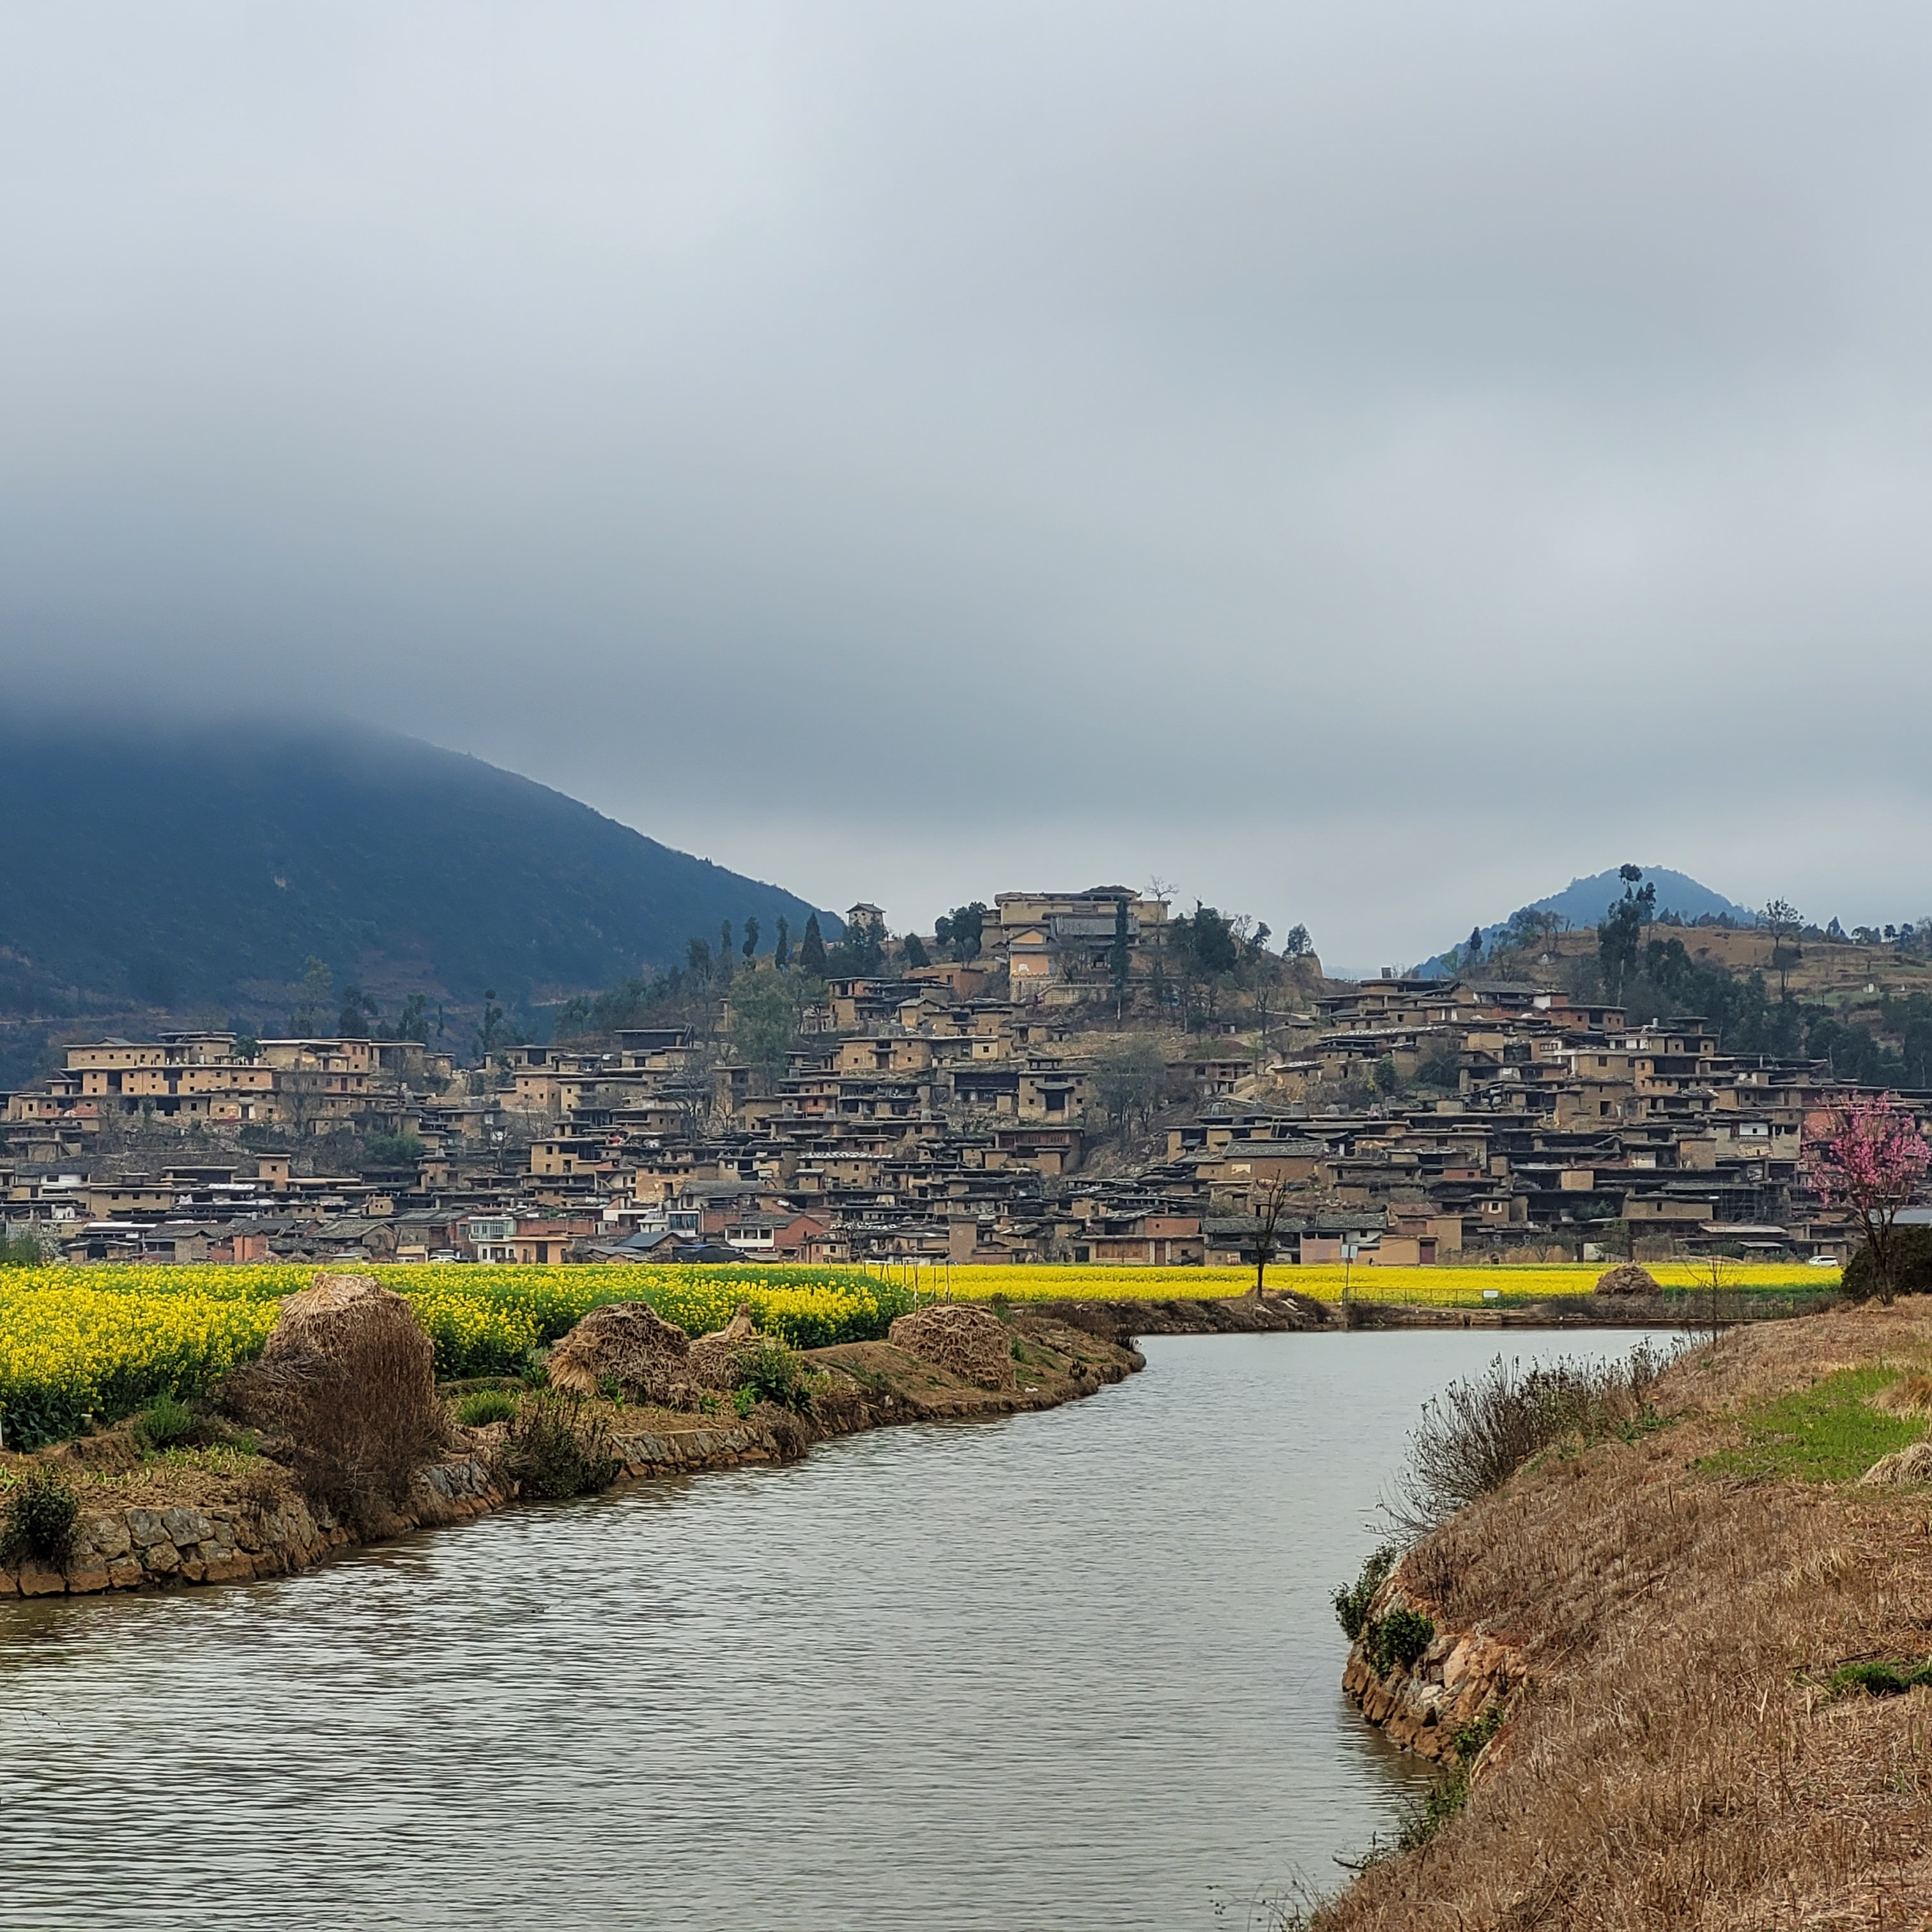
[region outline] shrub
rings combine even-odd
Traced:
[[[514,1397],[505,1391],[492,1390],[475,1392],[462,1398],[457,1406],[457,1420],[465,1426],[478,1427],[514,1418],[519,1406]]]
[[[364,1155],[366,1163],[376,1167],[399,1167],[414,1165],[423,1159],[424,1144],[413,1134],[404,1133],[392,1136],[379,1135],[369,1137],[364,1144]]]
[[[1498,1489],[1532,1456],[1560,1442],[1579,1438],[1587,1443],[1613,1432],[1627,1434],[1654,1422],[1652,1400],[1656,1381],[1672,1358],[1645,1342],[1623,1360],[1599,1364],[1566,1360],[1527,1367],[1496,1358],[1481,1377],[1450,1384],[1442,1396],[1427,1402],[1409,1443],[1409,1462],[1388,1512],[1412,1536],[1420,1537],[1474,1500]]]
[[[799,1354],[782,1342],[771,1338],[762,1337],[741,1352],[738,1358],[739,1395],[749,1394],[752,1406],[761,1401],[796,1411],[808,1409],[820,1378],[809,1370]]]
[[[199,1419],[190,1406],[169,1395],[157,1399],[139,1418],[135,1426],[136,1435],[145,1446],[154,1450],[165,1449],[183,1441],[196,1430]]]
[[[506,1472],[518,1483],[526,1498],[556,1500],[603,1490],[614,1480],[622,1466],[611,1450],[608,1428],[599,1417],[584,1414],[581,1398],[544,1393],[521,1406],[510,1426],[500,1460]]]
[[[64,1563],[72,1552],[80,1514],[80,1501],[73,1487],[52,1464],[36,1464],[9,1496],[0,1538],[0,1556],[12,1561],[28,1556],[56,1565]]]
[[[1360,1636],[1368,1624],[1370,1605],[1392,1570],[1398,1553],[1395,1545],[1388,1544],[1375,1551],[1365,1561],[1353,1588],[1338,1588],[1331,1599],[1340,1625],[1352,1642]]]
[[[38,1268],[44,1264],[47,1258],[39,1234],[29,1227],[16,1231],[0,1225],[0,1267]]]
[[[1932,1294],[1932,1227],[1894,1227],[1891,1235],[1894,1292],[1898,1294]],[[1874,1298],[1880,1288],[1877,1267],[1868,1247],[1861,1246],[1852,1256],[1843,1272],[1840,1293],[1847,1301],[1862,1302]]]
[[[1431,1619],[1403,1607],[1368,1626],[1365,1633],[1367,1656],[1378,1675],[1384,1675],[1397,1666],[1412,1667],[1434,1640],[1436,1629]]]

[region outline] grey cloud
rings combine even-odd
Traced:
[[[1147,5],[340,8],[307,17],[239,6],[75,8],[16,16],[0,86],[0,644],[18,692],[347,707],[514,765],[663,836],[828,902],[876,896],[907,920],[1002,886],[1162,876],[1316,937],[1350,964],[1403,961],[1581,872],[1652,853],[1745,900],[1780,892],[1849,919],[1922,911],[1928,490],[1928,20],[1912,8]]]

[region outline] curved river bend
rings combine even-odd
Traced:
[[[700,1932],[1016,1932],[1034,1927],[1176,1932],[1243,1922],[1215,1904],[1300,1873],[1326,1888],[1421,1778],[1354,1716],[1338,1689],[1345,1647],[1327,1600],[1376,1540],[1372,1508],[1424,1396],[1505,1348],[1524,1358],[1630,1346],[1633,1336],[1456,1332],[1150,1340],[1148,1372],[1085,1402],[991,1423],[893,1429],[820,1446],[804,1463],[647,1485],[597,1501],[517,1510],[286,1580],[166,1595],[16,1603],[0,1610],[0,1915],[8,1928],[692,1928]]]

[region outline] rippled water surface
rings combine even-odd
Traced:
[[[276,1582],[160,1595],[16,1604],[0,1610],[0,1923],[12,1928],[687,1926],[726,1932],[1014,1932],[1037,1927],[1178,1932],[1243,1923],[1214,1904],[1300,1871],[1325,1887],[1391,1815],[1417,1774],[1354,1717],[1337,1688],[1345,1648],[1327,1598],[1376,1540],[1370,1508],[1424,1395],[1496,1353],[1498,1336],[1463,1332],[1150,1340],[1148,1372],[1088,1402],[988,1424],[896,1429],[820,1447],[803,1464],[664,1482],[597,1501],[518,1510]],[[1523,1358],[1626,1346],[1628,1336],[1509,1336]]]

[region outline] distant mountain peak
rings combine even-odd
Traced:
[[[1658,915],[1673,915],[1688,922],[1705,917],[1728,917],[1742,926],[1755,924],[1756,914],[1684,873],[1663,866],[1642,866],[1642,883],[1655,886]],[[1573,879],[1565,888],[1518,909],[1556,913],[1575,928],[1593,928],[1605,915],[1612,903],[1622,897],[1626,885],[1618,867]],[[1467,941],[1464,938],[1422,964],[1416,970],[1424,977],[1448,973],[1448,954]],[[1485,951],[1509,928],[1509,918],[1481,927]]]

